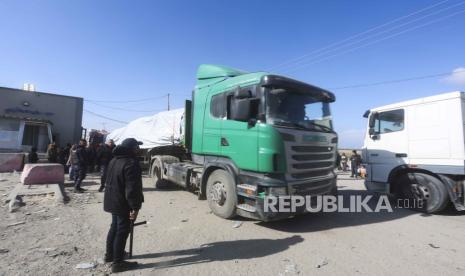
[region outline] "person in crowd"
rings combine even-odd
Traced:
[[[28,163],[37,163],[39,158],[38,159],[37,149],[36,147],[32,147],[30,152],[28,156]]]
[[[113,157],[112,151],[114,146],[113,141],[109,140],[106,145],[102,143],[98,149],[96,157],[96,161],[99,167],[100,167],[101,179],[101,184],[99,189],[99,193],[103,191],[105,187],[105,182],[107,174],[107,168],[109,163]]]
[[[74,188],[74,192],[78,193],[82,193],[86,190],[81,187],[82,182],[85,178],[87,173],[87,167],[89,163],[88,158],[88,152],[86,149],[87,142],[85,139],[81,139],[78,146],[76,150],[77,165],[75,167],[75,175]]]
[[[113,139],[108,139],[110,140],[106,143],[109,145],[111,149],[112,152],[115,147],[116,146]]]
[[[348,163],[348,159],[345,153],[342,153],[341,158],[341,165],[342,169],[344,172],[347,171]]]
[[[47,149],[47,158],[49,163],[57,163],[58,159],[58,154],[57,147],[54,141],[53,143],[49,144],[48,148]]]
[[[137,154],[139,147],[142,143],[132,138],[123,140],[122,144],[116,147],[113,152],[114,157],[108,165],[103,207],[106,212],[111,213],[112,217],[112,221],[111,226],[108,232],[106,244],[106,251],[104,259],[107,262],[112,262],[111,267],[112,272],[115,273],[132,269],[137,266],[137,262],[132,262],[124,261],[124,251],[127,239],[130,232],[131,222],[136,220],[144,199],[142,187],[142,180],[141,169],[137,158]]]
[[[64,168],[65,172],[65,174],[68,174],[70,170],[70,166],[67,165],[67,161],[69,160],[70,153],[72,145],[69,143],[67,143],[66,147],[64,149],[64,157],[66,161]]]
[[[336,166],[337,170],[341,171],[339,170],[343,169],[341,167],[341,155],[338,151],[336,154]]]
[[[67,167],[69,167],[69,180],[74,181],[75,179],[75,175],[76,167],[78,163],[76,151],[78,145],[75,144],[71,146],[70,152],[67,163]]]
[[[86,150],[87,152],[87,156],[88,160],[87,167],[88,172],[92,173],[95,169],[96,152],[95,145],[91,144],[89,144]]]
[[[357,150],[353,150],[352,153],[353,153],[350,159],[351,163],[351,177],[359,178],[358,177],[358,169],[361,164],[361,156],[355,151]]]
[[[62,164],[64,166],[66,166],[66,160],[67,162],[64,149],[65,148],[59,147],[57,149],[57,163]]]

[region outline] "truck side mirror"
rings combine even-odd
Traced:
[[[376,112],[374,112],[370,115],[369,120],[369,125],[370,129],[374,128],[376,119],[377,119],[378,115],[378,113]]]
[[[247,122],[251,119],[255,119],[257,115],[257,110],[259,99],[251,98],[239,99],[235,98],[231,100],[230,113],[230,119],[240,121]],[[252,121],[251,124],[253,124]]]
[[[234,92],[234,98],[237,99],[245,99],[253,97],[251,91],[247,89],[243,89],[237,88]]]

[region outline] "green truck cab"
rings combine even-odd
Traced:
[[[186,101],[184,142],[182,146],[165,147],[151,150],[151,174],[157,187],[162,188],[171,182],[196,193],[200,199],[206,199],[213,213],[224,218],[231,218],[237,215],[266,221],[280,219],[295,215],[294,213],[264,212],[263,199],[265,195],[276,196],[293,195],[312,196],[336,193],[336,176],[334,172],[337,147],[337,135],[333,129],[329,104],[335,101],[335,96],[330,92],[308,84],[288,78],[263,72],[249,73],[222,66],[210,65],[200,65],[197,74],[197,83],[192,95],[192,101]]]

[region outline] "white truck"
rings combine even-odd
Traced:
[[[371,109],[365,113],[364,117],[368,118],[368,126],[366,132],[362,154],[362,158],[366,166],[367,174],[365,185],[368,190],[391,194],[400,199],[410,201],[410,207],[429,213],[441,212],[451,201],[457,210],[465,210],[464,194],[465,166],[465,96],[463,92],[452,92],[398,103]]]

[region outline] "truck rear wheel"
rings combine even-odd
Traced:
[[[154,187],[158,189],[166,188],[168,185],[167,181],[163,179],[162,180],[161,173],[162,167],[161,162],[159,159],[155,159],[152,165],[151,172],[152,180],[153,178]]]
[[[234,186],[235,185],[234,181],[232,177],[229,173],[224,170],[219,169],[212,172],[208,178],[206,191],[207,199],[210,208],[214,214],[220,217],[227,219],[234,217],[236,215],[237,197]]]
[[[164,166],[165,164],[179,162],[179,160],[177,157],[165,155],[161,155],[156,158],[155,158],[152,164],[151,169],[151,176],[153,180],[154,186],[155,188],[160,189],[167,188],[170,184],[168,180],[164,179],[163,178],[163,172]]]
[[[407,199],[411,208],[412,209],[428,213],[436,213],[441,211],[447,207],[449,200],[448,192],[446,186],[438,179],[431,175],[423,173],[409,173],[401,176],[401,184],[400,192],[402,199]]]

